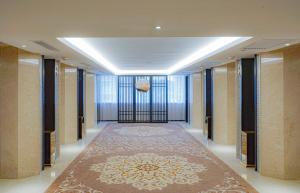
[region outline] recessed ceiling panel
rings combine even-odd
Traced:
[[[112,63],[117,65],[118,68],[124,70],[144,70],[163,69],[167,69],[173,65],[177,62],[183,59],[200,48],[215,40],[215,37],[173,37],[169,38],[81,38],[102,53],[103,56]]]
[[[65,37],[63,38],[58,38],[60,41],[103,67],[115,74],[172,74],[195,63],[210,57],[231,47],[239,44],[252,38],[250,37],[218,37],[178,38],[73,38]]]

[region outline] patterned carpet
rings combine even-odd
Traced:
[[[146,193],[256,193],[257,191],[213,154],[205,147],[191,136],[178,124],[172,124],[109,124],[73,162],[69,166],[55,181],[46,192],[51,193],[135,193],[139,192]]]

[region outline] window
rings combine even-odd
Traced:
[[[98,97],[98,102],[103,103],[117,103],[117,76],[110,76],[104,75],[106,76],[99,75],[101,76],[97,76],[97,84],[99,85],[98,90],[99,94]]]
[[[168,76],[168,119],[171,120],[175,120],[177,121],[182,120],[180,121],[185,120],[185,102],[186,95],[185,82],[185,76],[175,75],[173,76]]]
[[[117,87],[118,81],[117,76],[99,75],[97,77],[97,118],[99,121],[101,120],[105,121],[110,120],[117,120],[117,106],[118,108],[117,101]]]
[[[177,75],[175,76],[168,76],[168,102],[171,103],[185,103],[185,76],[181,76]]]

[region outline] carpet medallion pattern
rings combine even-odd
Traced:
[[[55,181],[47,190],[48,193],[134,193],[140,192],[155,193],[257,193],[257,191],[200,143],[191,136],[178,124],[115,124],[113,123],[104,128],[100,133],[90,144],[69,166]]]
[[[102,182],[109,184],[132,184],[136,188],[140,190],[153,190],[158,189],[160,190],[165,187],[169,184],[191,184],[199,182],[200,180],[199,176],[195,173],[199,173],[204,171],[207,169],[201,164],[189,163],[186,158],[175,156],[160,156],[156,154],[150,153],[141,153],[130,156],[116,156],[108,158],[106,162],[92,165],[90,169],[101,174],[98,179]]]

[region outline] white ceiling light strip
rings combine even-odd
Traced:
[[[130,75],[141,74],[139,75],[145,74],[149,75],[158,74],[172,74],[197,62],[199,62],[211,56],[227,49],[245,41],[251,39],[251,37],[221,37],[216,39],[216,40],[201,48],[197,51],[169,68],[165,70],[120,70],[117,66],[113,64],[94,48],[90,45],[82,38],[59,38],[57,39],[66,44],[75,50],[94,61],[99,65],[105,68],[111,72],[117,75]]]
[[[113,73],[117,74],[119,71],[119,69],[113,64],[109,61],[100,53],[94,48],[81,38],[58,38],[59,40],[68,45],[77,51],[89,58],[95,62]]]
[[[238,40],[242,38],[240,37],[221,37],[206,46],[200,49],[186,58],[180,61],[174,65],[169,68],[169,70],[171,74],[179,70],[187,67],[201,60],[202,58],[202,60],[214,54],[216,54],[216,51],[222,51],[219,49],[223,48]]]

